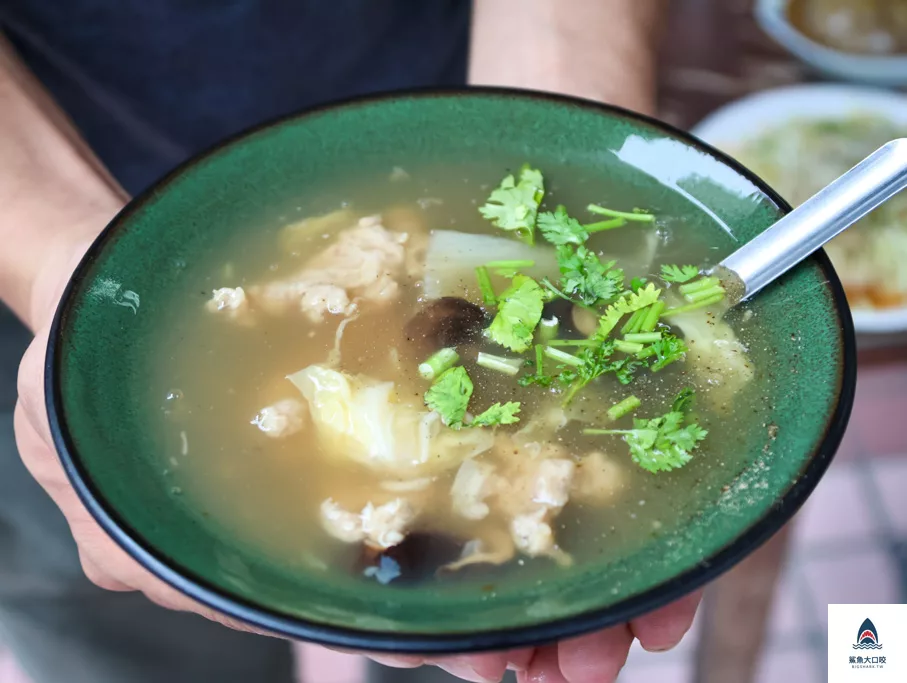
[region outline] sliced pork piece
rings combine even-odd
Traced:
[[[532,512],[514,517],[511,523],[511,533],[517,548],[522,552],[530,556],[538,556],[548,554],[555,545],[553,530],[546,520],[548,511],[544,508],[539,508]]]
[[[403,541],[416,518],[416,510],[408,501],[399,498],[376,507],[371,503],[366,505],[361,514],[362,524],[366,544],[376,549],[386,549],[397,545]]]
[[[569,494],[576,468],[573,460],[565,458],[546,458],[528,462],[518,473],[507,476],[508,485],[499,494],[500,503],[510,518],[510,531],[517,548],[522,552],[532,557],[549,556],[561,563],[570,561],[557,545],[551,523],[558,515],[569,500]]]
[[[565,506],[569,499],[571,485],[575,471],[575,464],[572,460],[562,459],[549,459],[541,462],[535,475],[534,481],[532,502],[547,508],[559,510]]]
[[[250,323],[252,314],[250,302],[243,287],[230,288],[226,287],[214,290],[211,298],[206,304],[206,309],[214,313],[223,315],[232,320],[244,323]]]
[[[320,509],[320,517],[323,528],[329,535],[345,543],[355,543],[363,541],[365,537],[362,521],[361,514],[345,510],[335,501],[329,498],[322,503]]]
[[[511,522],[510,531],[518,550],[531,557],[547,556],[553,559],[559,564],[565,566],[572,564],[572,558],[557,545],[553,530],[549,521],[551,511],[541,508],[532,512],[515,517]]]
[[[284,399],[262,409],[250,423],[271,438],[281,438],[289,436],[298,432],[302,429],[306,412],[306,407],[301,401],[294,399]]]
[[[329,535],[345,543],[364,542],[368,547],[379,550],[385,550],[395,546],[403,541],[417,517],[417,511],[410,502],[399,498],[377,506],[370,502],[358,513],[346,510],[330,497],[321,504],[320,513],[322,526]]]
[[[351,315],[356,300],[380,303],[387,303],[396,299],[399,292],[399,279],[404,271],[406,234],[391,232],[382,227],[380,215],[361,218],[356,226],[339,233],[335,242],[322,252],[314,257],[294,276],[253,288],[252,297],[271,313],[280,314],[294,306],[314,322],[320,322],[328,315]]]

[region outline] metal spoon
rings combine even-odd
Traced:
[[[887,143],[777,222],[771,227],[724,259],[719,265],[715,274],[721,279],[732,305],[749,298],[803,260],[865,215],[907,187],[907,137]]]

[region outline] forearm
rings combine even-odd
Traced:
[[[52,302],[45,300],[57,293],[41,293],[36,285],[44,271],[70,269],[77,250],[96,235],[124,202],[124,193],[109,177],[59,109],[16,58],[0,34],[0,299],[31,327],[40,323]]]
[[[497,85],[556,92],[612,103],[646,113],[653,113],[655,101],[655,50],[662,18],[666,12],[668,0],[474,0],[474,7],[469,79],[473,85]]]

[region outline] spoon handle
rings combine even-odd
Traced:
[[[751,297],[861,218],[907,186],[907,137],[887,143],[777,222],[771,227],[727,257],[720,266],[735,273],[745,286],[740,300]]]

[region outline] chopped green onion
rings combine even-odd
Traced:
[[[685,298],[691,303],[692,303],[713,297],[717,294],[723,295],[725,291],[719,284],[710,288],[698,290],[695,292],[685,295]]]
[[[562,407],[565,407],[569,405],[575,397],[577,393],[585,387],[588,383],[587,381],[580,379],[576,379],[568,389],[561,403]]]
[[[424,362],[419,365],[418,369],[421,376],[425,379],[430,381],[434,380],[447,370],[453,367],[459,361],[459,355],[454,348],[442,348],[431,356]]]
[[[586,209],[592,213],[617,218],[621,218],[632,221],[647,222],[651,222],[655,220],[655,216],[649,213],[635,212],[622,212],[613,210],[594,204],[590,204]]]
[[[695,281],[682,285],[678,288],[681,294],[686,295],[721,284],[719,278],[715,277],[704,277]]]
[[[644,359],[656,354],[656,350],[655,347],[650,345],[645,347],[639,352],[635,355],[639,359]]]
[[[535,261],[531,260],[501,260],[497,261],[492,261],[485,264],[487,268],[491,269],[502,268],[529,268],[535,266]]]
[[[509,375],[514,376],[519,373],[524,364],[524,360],[517,358],[510,358],[502,357],[482,352],[477,355],[477,364],[482,367],[500,372]]]
[[[632,412],[641,405],[641,400],[634,395],[631,395],[613,406],[606,412],[611,420],[617,420],[631,412]]]
[[[559,350],[550,346],[546,346],[544,352],[545,356],[566,365],[574,367],[582,367],[583,361],[579,358],[573,355]]]
[[[635,320],[631,330],[629,330],[629,334],[634,334],[642,332],[642,327],[647,315],[649,306],[637,311],[640,313],[639,317]]]
[[[643,344],[637,343],[627,342],[623,340],[616,340],[614,343],[615,349],[624,353],[631,354],[637,354],[642,351],[644,347]]]
[[[658,321],[665,309],[666,305],[664,301],[660,300],[651,305],[651,306],[647,311],[639,331],[645,333],[655,331]]]
[[[636,328],[637,324],[645,315],[645,309],[641,309],[634,312],[621,329],[621,334],[625,334],[632,333]]]
[[[662,315],[665,317],[685,313],[712,305],[719,302],[724,299],[724,293],[718,293],[709,298],[682,306],[669,309]]]
[[[497,303],[497,298],[493,287],[487,266],[479,266],[475,270],[479,286],[484,302],[487,306],[495,306]]]
[[[647,344],[653,343],[661,340],[662,336],[661,332],[650,332],[646,333],[634,333],[625,335],[624,340],[626,342]]]
[[[604,231],[624,226],[626,223],[626,219],[621,217],[608,220],[591,223],[583,226],[584,230],[588,233],[592,233]]]
[[[549,346],[570,346],[593,347],[597,347],[601,345],[601,341],[594,339],[557,339],[549,342]]]
[[[653,373],[656,373],[668,365],[679,360],[681,356],[679,355],[675,357],[667,357],[653,365],[652,370]]]
[[[543,375],[544,363],[544,349],[543,345],[539,344],[535,346],[536,362],[536,374],[539,378]]]
[[[485,264],[486,268],[495,272],[505,277],[512,277],[521,270],[533,267],[536,261],[530,260],[501,260],[499,261],[492,261]]]
[[[553,316],[550,318],[544,318],[541,320],[536,332],[537,340],[540,344],[552,343],[559,332],[559,322],[557,316]]]

